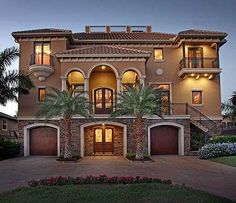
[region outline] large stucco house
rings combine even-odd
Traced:
[[[86,97],[93,103],[94,115],[93,121],[74,115],[72,122],[72,142],[73,152],[82,156],[111,154],[125,156],[127,152],[134,152],[136,144],[133,126],[134,118],[128,115],[116,118],[110,118],[110,114],[113,110],[118,93],[125,91],[126,87],[141,84],[155,88],[161,88],[163,92],[163,99],[167,101],[167,105],[163,107],[164,119],[157,117],[144,117],[143,142],[145,152],[152,155],[165,154],[172,154],[187,155],[190,151],[191,132],[200,131],[209,135],[215,134],[222,120],[221,110],[220,74],[222,70],[219,61],[219,49],[225,42],[226,33],[222,32],[199,30],[188,30],[173,34],[153,32],[151,26],[85,26],[85,32],[74,33],[70,30],[56,29],[41,29],[13,32],[12,34],[20,48],[20,55],[19,66],[21,71],[29,71],[36,87],[27,95],[20,95],[19,100],[18,123],[19,137],[24,147],[23,152],[25,156],[34,155],[62,155],[64,148],[64,130],[60,118],[55,118],[48,121],[36,119],[35,114],[39,108],[39,104],[45,100],[45,96],[48,86],[63,90],[69,90],[76,89],[75,93],[84,92]]]

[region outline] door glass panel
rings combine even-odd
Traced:
[[[51,54],[50,48],[50,44],[48,43],[44,43],[43,46],[43,64],[48,65],[50,65],[50,52]]]
[[[95,142],[102,142],[102,129],[95,129]]]
[[[112,91],[107,89],[105,89],[105,108],[111,108],[112,106]]]
[[[105,142],[112,142],[112,129],[105,129]]]
[[[98,109],[102,109],[102,89],[98,89],[100,90],[96,90],[96,96],[95,94],[96,98],[96,108]]]
[[[202,68],[202,58],[203,60],[202,49],[200,48],[191,48],[188,50],[189,64],[189,68]]]
[[[36,43],[35,46],[35,64],[42,64],[42,43]]]

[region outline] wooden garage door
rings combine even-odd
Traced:
[[[55,128],[47,127],[37,127],[30,130],[30,155],[51,155],[56,156],[57,154],[57,131]]]
[[[178,154],[178,129],[174,127],[170,126],[159,126],[157,127],[151,128],[151,154],[154,155],[161,155]]]

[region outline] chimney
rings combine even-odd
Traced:
[[[131,33],[131,27],[130,26],[126,26],[126,31],[127,33]]]
[[[110,26],[105,26],[105,33],[110,33],[111,31],[111,30]]]
[[[90,26],[85,26],[85,31],[86,33],[90,33],[91,31]]]
[[[146,27],[147,33],[151,33],[152,31],[152,26],[148,26]]]

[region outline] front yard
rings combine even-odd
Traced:
[[[212,202],[216,203],[230,202],[232,201],[200,191],[187,188],[183,186],[177,186],[169,185],[158,183],[144,183],[142,184],[118,184],[114,185],[108,184],[86,185],[77,185],[55,186],[27,187],[21,188],[5,193],[0,194],[0,202],[9,202],[14,203],[29,202],[187,202],[191,203],[196,202]]]
[[[236,156],[227,156],[225,157],[221,157],[210,159],[211,161],[215,162],[220,163],[231,166],[236,167]]]

